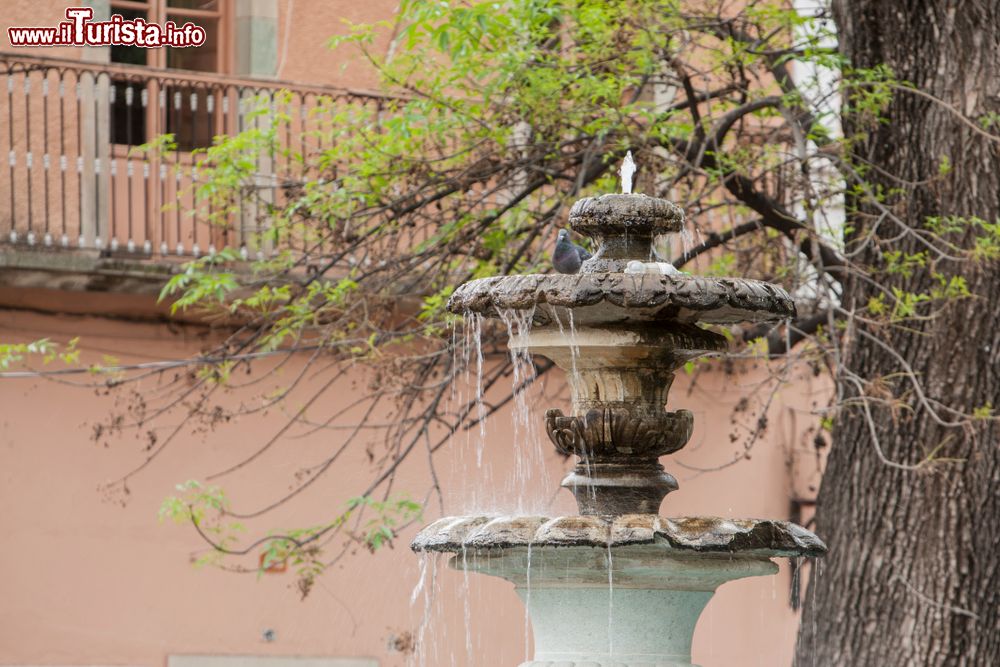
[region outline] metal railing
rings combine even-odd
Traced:
[[[7,155],[0,170],[0,243],[46,248],[86,249],[139,258],[201,255],[225,247],[239,248],[242,256],[263,255],[275,249],[259,242],[262,218],[254,202],[264,198],[277,205],[286,194],[282,184],[311,178],[309,156],[318,154],[336,140],[336,128],[329,125],[332,112],[349,104],[380,112],[387,98],[376,93],[143,67],[34,57],[0,53],[0,156]],[[275,127],[278,149],[256,154],[254,195],[223,213],[196,197],[198,149],[209,146],[216,135],[232,135],[252,127]],[[167,152],[143,149],[154,137],[172,134],[177,148]]]

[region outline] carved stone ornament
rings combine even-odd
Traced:
[[[560,409],[549,409],[545,415],[546,432],[558,451],[565,455],[576,455],[585,460],[621,457],[657,457],[677,451],[684,446],[690,437],[693,427],[693,414],[686,410],[653,414],[619,408],[606,407],[588,411],[584,416],[566,416]]]

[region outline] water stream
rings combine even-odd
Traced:
[[[539,419],[530,406],[529,395],[540,390],[535,382],[536,368],[530,354],[523,343],[531,328],[535,309],[522,311],[505,310],[499,313],[501,321],[507,329],[512,375],[513,407],[512,411],[514,462],[514,476],[507,488],[509,497],[515,499],[516,513],[542,513],[545,509],[545,498],[538,495],[539,489],[549,488],[543,443],[538,428]]]
[[[530,660],[531,656],[531,619],[530,615],[531,605],[531,596],[532,592],[531,583],[532,549],[533,544],[530,540],[527,548],[526,563],[525,606],[524,625],[524,650],[525,660]]]
[[[614,591],[613,568],[612,545],[610,533],[606,550],[606,556],[608,576],[608,644],[609,656],[614,656],[614,636],[613,629],[614,607]]]
[[[476,416],[479,428],[479,437],[476,450],[477,458],[477,469],[482,469],[482,454],[485,447],[486,437],[486,412],[483,399],[483,374],[484,358],[482,344],[482,332],[483,316],[477,313],[473,317],[473,334],[476,356]]]

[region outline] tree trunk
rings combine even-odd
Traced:
[[[867,246],[857,259],[884,285],[913,293],[929,293],[938,280],[931,273],[964,276],[974,297],[953,300],[937,310],[935,318],[901,327],[853,325],[847,329],[843,367],[877,383],[866,391],[877,399],[897,398],[913,409],[896,409],[870,401],[873,426],[859,407],[841,408],[834,424],[834,439],[818,500],[817,533],[827,541],[831,552],[816,569],[807,595],[795,665],[868,667],[962,665],[1000,666],[1000,429],[995,420],[980,419],[961,429],[939,424],[962,419],[946,407],[969,413],[990,405],[995,416],[1000,405],[1000,272],[997,261],[938,261],[908,276],[886,276],[884,251],[915,253],[924,249],[912,234],[900,238],[901,227],[880,217],[874,207],[858,200],[847,216],[855,230],[849,238],[848,251],[875,227],[878,242]],[[854,67],[890,66],[896,77],[944,101],[974,123],[985,114],[1000,112],[1000,2],[993,0],[833,0],[842,51]],[[914,93],[896,91],[886,111],[887,123],[871,124],[845,107],[845,133],[865,132],[851,156],[857,168],[868,164],[868,182],[885,190],[890,209],[918,230],[929,216],[977,216],[993,223],[1000,218],[1000,145],[980,135],[942,105]],[[869,281],[853,278],[845,285],[844,307],[861,315],[877,290]],[[895,468],[880,460],[877,445],[889,461],[910,465],[937,458],[916,472]],[[967,248],[972,246],[977,230],[967,229],[949,238]],[[910,366],[936,414],[919,397],[906,373]],[[858,397],[858,388],[840,376],[844,398]]]

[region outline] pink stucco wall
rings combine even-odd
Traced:
[[[293,81],[301,81],[348,87],[373,88],[378,81],[367,62],[358,57],[360,52],[352,46],[343,46],[333,51],[327,46],[330,36],[348,34],[351,24],[375,23],[392,17],[398,6],[398,0],[370,0],[366,2],[296,0],[279,2],[278,78]],[[376,53],[383,52],[388,45],[388,39],[377,41],[374,47]]]
[[[256,448],[283,423],[282,411],[274,410],[202,433],[185,433],[151,465],[128,482],[128,497],[101,489],[145,459],[144,440],[131,433],[94,442],[93,425],[115,410],[114,395],[46,380],[0,380],[0,531],[5,537],[0,564],[0,664],[120,664],[162,666],[169,654],[189,653],[372,656],[386,666],[406,665],[406,656],[389,648],[394,637],[419,632],[424,600],[411,608],[410,595],[418,580],[419,558],[405,548],[417,527],[406,530],[394,548],[371,554],[359,549],[334,566],[305,601],[299,601],[290,575],[245,575],[192,567],[188,556],[204,547],[190,529],[157,523],[157,508],[177,483],[225,468]],[[807,413],[824,389],[803,378],[779,390],[770,413],[770,427],[748,460],[716,472],[698,474],[677,466],[672,457],[689,466],[712,466],[727,461],[740,446],[729,442],[731,409],[763,378],[763,369],[746,369],[731,375],[716,370],[703,375],[692,390],[683,376],[674,387],[671,407],[687,407],[696,413],[696,432],[688,448],[663,462],[681,481],[681,489],[667,498],[663,514],[787,518],[796,481],[806,484],[813,454],[802,428],[813,421]],[[425,646],[437,649],[427,664],[502,667],[518,664],[526,650],[523,608],[508,583],[479,576],[469,577],[442,568]],[[789,664],[797,621],[788,604],[790,578],[786,565],[776,577],[725,584],[706,612],[696,634],[695,659],[705,667]],[[530,457],[512,448],[511,415],[503,412],[489,422],[482,469],[477,469],[474,440],[459,439],[438,458],[437,469],[446,490],[444,513],[461,513],[485,504],[515,506],[518,497],[539,508],[553,501],[550,512],[572,512],[571,496],[555,488],[567,464],[542,442],[542,463],[523,484],[515,481],[516,456]],[[61,342],[80,334],[86,360],[112,354],[124,363],[184,357],[198,351],[205,341],[203,329],[122,322],[90,317],[53,316],[11,310],[0,312],[0,339],[6,341],[48,338]],[[289,487],[296,470],[319,460],[338,442],[336,432],[286,438],[246,470],[221,480],[242,512],[265,504]],[[362,449],[356,449],[307,493],[265,521],[249,522],[254,530],[321,522],[364,486],[373,470]],[[395,490],[422,499],[430,483],[426,456],[415,456],[401,470]],[[561,404],[562,381],[553,375],[533,411]],[[346,384],[332,394],[317,414],[330,413],[351,391]],[[289,399],[293,406],[321,381],[316,377]],[[254,400],[249,390],[235,393],[224,401]],[[496,491],[495,499],[483,501],[483,479]],[[151,379],[138,388],[152,396],[158,383]],[[441,513],[435,501],[426,511],[427,522]],[[263,642],[263,630],[274,629],[276,641]],[[294,363],[276,382],[294,375]],[[473,649],[467,653],[466,622]]]

